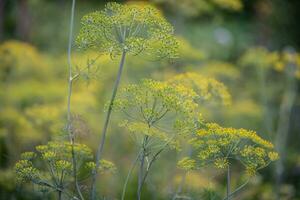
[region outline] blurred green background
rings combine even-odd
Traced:
[[[246,200],[300,200],[300,119],[299,85],[300,71],[300,32],[300,1],[295,0],[151,0],[147,2],[156,5],[173,25],[180,42],[180,57],[171,63],[163,61],[152,62],[136,57],[129,57],[126,62],[124,75],[121,84],[134,83],[143,78],[151,78],[162,80],[181,72],[193,71],[221,81],[228,87],[233,99],[232,105],[225,107],[214,105],[203,105],[203,116],[206,120],[217,122],[222,125],[256,130],[262,137],[274,142],[282,158],[260,172],[236,198]],[[65,137],[67,85],[67,61],[66,57],[71,0],[0,0],[0,189],[0,199],[6,200],[15,199],[54,199],[51,195],[43,196],[30,184],[21,186],[16,183],[13,167],[21,152],[33,150],[36,145],[43,144],[52,139],[61,139]],[[90,72],[85,74],[74,84],[73,113],[76,129],[77,140],[90,146],[95,150],[102,126],[103,108],[109,98],[116,74],[118,60],[112,60],[108,57],[102,56],[93,66]],[[98,187],[101,194],[108,199],[120,199],[123,184],[131,163],[135,156],[136,149],[125,131],[118,127],[118,115],[114,114],[109,130],[107,142],[105,146],[105,158],[114,162],[119,170],[114,174],[102,175]],[[155,166],[143,192],[143,199],[170,199],[178,189],[184,173],[176,168],[176,163],[184,154],[169,151],[163,154],[161,159]],[[213,199],[213,197],[205,197],[207,187],[221,194],[225,191],[224,181],[224,173],[205,170],[188,174],[180,192],[189,199]],[[102,8],[107,1],[93,0],[78,0],[76,7],[75,36],[80,28],[80,19],[85,14]],[[75,67],[82,68],[86,65],[88,60],[96,57],[98,52],[79,52],[74,44],[72,60]],[[289,67],[284,67],[272,60],[272,52],[287,54],[293,58],[289,60]],[[126,198],[130,200],[135,199],[136,177],[130,183]],[[235,180],[232,184],[237,184],[241,171],[237,168],[234,173]],[[292,75],[286,68],[294,69]],[[123,3],[128,1],[117,1]]]

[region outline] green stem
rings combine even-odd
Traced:
[[[125,198],[126,191],[128,182],[133,170],[135,167],[140,156],[141,152],[137,155],[137,156],[133,163],[132,164],[132,165],[127,175],[123,188],[121,200],[124,200]]]
[[[58,193],[58,200],[62,200],[62,191],[59,190]]]
[[[123,51],[119,67],[117,78],[115,83],[114,86],[112,95],[108,109],[102,132],[100,143],[97,150],[96,157],[96,167],[93,171],[91,191],[91,200],[95,200],[96,196],[96,188],[97,170],[100,166],[100,162],[102,155],[103,149],[106,137],[107,130],[110,119],[111,114],[114,101],[116,96],[120,81],[124,65],[125,61],[126,51]]]
[[[145,154],[145,149],[143,146],[143,150],[140,158],[140,166],[138,178],[138,185],[137,196],[137,200],[140,200],[141,198],[142,187],[143,183],[144,175],[144,170]]]
[[[287,146],[287,142],[289,134],[290,126],[291,114],[297,95],[297,82],[295,76],[295,65],[291,63],[291,64],[287,66],[286,73],[287,82],[282,101],[280,105],[279,112],[278,125],[276,133],[275,140],[276,147],[280,157],[275,166],[275,183],[276,199],[278,200],[281,198],[279,193],[281,185],[284,180],[284,164],[286,156]]]
[[[73,176],[75,184],[75,188],[81,200],[85,200],[82,194],[78,183],[77,176],[77,170],[75,154],[74,147],[75,140],[74,135],[72,128],[72,124],[71,107],[72,85],[73,87],[73,76],[71,58],[72,43],[73,37],[74,22],[75,8],[76,0],[72,0],[71,14],[70,25],[69,39],[68,46],[68,59],[69,71],[68,86],[68,90],[67,109],[67,117],[68,123],[67,127],[69,135],[69,137],[71,145],[72,162],[73,172]]]
[[[228,163],[227,172],[227,196],[226,200],[230,200],[230,186],[231,182],[229,181],[231,181],[230,176],[230,166]]]

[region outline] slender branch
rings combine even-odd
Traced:
[[[73,38],[74,20],[75,10],[75,6],[76,0],[72,0],[71,14],[70,25],[69,37],[68,48],[68,61],[69,71],[68,86],[68,90],[67,109],[67,122],[68,120],[67,128],[71,145],[72,162],[73,172],[73,176],[76,190],[81,200],[84,200],[82,193],[78,184],[77,175],[77,171],[75,154],[74,147],[75,140],[74,135],[72,128],[72,124],[71,107],[71,98],[72,94],[73,76],[71,58],[72,44]]]
[[[138,183],[137,196],[137,200],[140,200],[141,198],[142,187],[144,179],[143,176],[144,178],[144,165],[146,153],[146,148],[145,148],[148,138],[148,136],[145,136],[143,140],[143,143],[141,149],[142,147],[141,151],[141,155],[139,156],[140,160],[140,165],[138,177]]]
[[[236,194],[241,190],[249,183],[250,179],[249,178],[246,182],[241,185],[230,194],[229,197],[232,197]],[[225,200],[227,200],[227,198],[222,199]]]
[[[165,143],[162,148],[158,150],[152,158],[148,165],[144,176],[143,177],[142,183],[141,184],[141,188],[145,182],[150,170],[150,169],[154,162],[163,150],[168,146],[171,141],[172,141],[173,137]]]
[[[140,157],[140,166],[138,178],[138,183],[137,198],[139,200],[141,199],[142,185],[143,185],[144,169],[145,155],[145,151],[144,149]]]
[[[98,169],[100,165],[100,161],[102,156],[103,149],[106,137],[107,130],[110,119],[111,114],[114,101],[116,96],[120,81],[124,65],[125,61],[126,51],[123,51],[120,63],[116,81],[114,86],[112,95],[107,113],[103,128],[99,146],[98,147],[96,155],[96,167],[93,171],[92,179],[91,194],[91,200],[95,200],[96,194],[96,187],[97,169]]]
[[[121,200],[124,200],[126,192],[128,182],[133,170],[135,167],[140,156],[141,152],[139,152],[136,158],[132,164],[132,165],[127,175],[123,188]]]

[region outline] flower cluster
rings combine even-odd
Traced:
[[[197,98],[198,102],[204,102],[202,101],[210,102],[214,101],[215,102],[219,102],[224,105],[227,105],[231,103],[231,97],[228,91],[228,90],[224,84],[212,78],[208,78],[196,73],[191,73],[187,73],[181,74],[174,77],[169,80],[168,83],[176,85],[179,84],[186,86],[184,87],[192,88],[197,94]]]
[[[200,117],[196,115],[198,106],[195,101],[198,96],[193,90],[179,84],[173,85],[167,82],[163,82],[146,79],[139,84],[132,84],[124,88],[118,96],[114,104],[114,109],[123,112],[132,122],[126,121],[121,124],[121,126],[125,127],[136,136],[141,134],[146,135],[160,142],[172,141],[176,135],[168,132],[182,134],[187,132],[191,129],[199,126]],[[171,145],[177,148],[177,144],[176,142]]]
[[[179,166],[184,169],[194,169],[198,166],[202,166],[213,163],[216,168],[226,168],[234,161],[239,161],[246,168],[247,172],[252,174],[258,170],[268,165],[270,162],[278,159],[278,154],[274,150],[273,144],[261,138],[253,131],[249,131],[244,129],[224,128],[214,123],[208,123],[205,128],[199,129],[197,134],[189,142],[193,147],[197,153],[196,158],[185,158],[179,162]]]
[[[93,158],[92,150],[83,144],[74,144],[74,146],[67,142],[49,142],[45,145],[36,146],[36,152],[26,152],[21,155],[21,160],[18,161],[15,166],[15,170],[17,175],[18,182],[31,182],[38,185],[53,188],[51,189],[63,188],[72,178],[74,171],[72,159],[72,148],[75,155],[76,165],[76,171],[78,178],[82,178],[88,175],[85,173],[91,174],[92,170],[91,166],[95,166],[95,162],[92,162]],[[108,161],[102,160],[101,162],[105,163],[103,169],[98,169],[101,171],[106,171],[115,170],[114,165]],[[85,169],[89,169],[87,173]]]
[[[144,56],[150,56],[155,58],[155,59],[164,57],[173,58],[177,56],[178,43],[173,35],[173,27],[168,23],[157,9],[149,5],[144,5],[140,4],[136,5],[131,4],[123,5],[116,3],[108,3],[103,11],[98,11],[88,14],[82,18],[82,27],[77,39],[77,43],[80,48],[86,48],[95,49],[103,53],[112,55],[113,56],[121,54],[123,52],[127,52],[131,54],[136,55],[143,53]]]

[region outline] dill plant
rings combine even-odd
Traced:
[[[137,199],[141,199],[142,189],[151,168],[153,164],[164,150],[168,148],[179,150],[180,148],[180,138],[185,136],[189,132],[200,127],[202,123],[201,119],[196,112],[198,105],[195,101],[198,95],[193,90],[182,85],[173,85],[166,82],[156,81],[149,79],[144,79],[138,84],[132,84],[124,88],[117,98],[114,104],[114,110],[121,112],[127,119],[120,124],[120,126],[126,128],[138,147],[138,153],[137,158],[134,163],[133,167],[138,163],[139,167],[138,172],[138,178]],[[124,200],[127,182],[131,174],[132,168],[129,173],[124,186],[122,197]]]
[[[204,76],[201,74],[193,72],[188,72],[176,75],[168,80],[166,81],[170,84],[175,85],[180,84],[192,89],[197,93],[197,98],[195,98],[195,102],[197,103],[200,108],[206,107],[210,105],[218,106],[227,106],[231,104],[231,96],[226,86],[222,83],[212,78]],[[172,199],[174,200],[179,198],[179,194],[187,176],[187,172],[182,174],[182,179]],[[187,148],[188,155],[192,155],[194,150],[190,145],[185,143],[182,144]],[[188,133],[189,136],[193,134],[198,129],[195,129]]]
[[[227,193],[224,199],[229,200],[248,183],[249,179],[239,187],[233,191],[231,191],[231,167],[237,162],[244,166],[247,174],[249,178],[255,174],[259,170],[269,165],[273,161],[278,160],[278,154],[274,149],[273,144],[263,139],[256,134],[256,132],[243,129],[224,128],[214,123],[207,123],[204,128],[198,130],[197,132],[189,141],[195,152],[193,156],[183,158],[183,159],[178,162],[179,167],[185,170],[195,170],[208,165],[212,165],[217,168],[226,170],[227,172],[226,183]]]
[[[86,145],[75,143],[75,137],[76,129],[74,125],[71,109],[71,101],[73,90],[73,83],[81,76],[83,77],[90,76],[89,72],[90,68],[95,62],[97,60],[88,60],[86,68],[81,69],[77,68],[75,74],[72,64],[71,56],[73,39],[74,18],[75,12],[75,5],[76,1],[72,0],[70,27],[67,58],[68,60],[68,81],[67,104],[67,122],[66,129],[68,133],[70,142],[58,142],[54,141],[50,142],[46,145],[42,145],[35,147],[39,154],[32,152],[26,152],[21,155],[21,160],[16,163],[15,170],[17,174],[17,178],[20,183],[25,182],[31,182],[36,185],[41,186],[44,191],[45,187],[51,190],[58,192],[58,199],[62,199],[62,196],[65,195],[72,199],[77,199],[84,200],[84,195],[82,194],[78,176],[84,180],[92,175],[92,173],[86,173],[84,179],[81,173],[86,171],[88,168],[91,172],[100,171],[115,170],[114,164],[108,161],[102,159],[98,162],[102,165],[97,167],[96,163],[92,162],[93,158],[92,152]],[[77,195],[70,193],[68,190],[72,191],[69,185],[73,184]],[[43,161],[44,165],[38,163]],[[38,164],[35,167],[34,163]]]
[[[164,18],[158,10],[149,5],[139,5],[127,4],[123,5],[116,3],[108,3],[102,11],[98,11],[88,14],[83,17],[81,22],[82,26],[79,34],[77,38],[77,44],[80,49],[91,49],[95,50],[101,54],[108,54],[113,58],[120,58],[120,62],[116,80],[112,92],[111,98],[106,115],[99,144],[96,155],[96,166],[99,167],[106,136],[107,129],[110,119],[112,108],[119,85],[127,54],[128,55],[139,55],[146,59],[159,60],[157,59],[167,58],[169,59],[177,57],[177,51],[178,45],[173,33],[173,28]],[[96,183],[97,171],[94,171],[92,182],[91,199],[95,199],[96,190],[95,186]]]
[[[93,157],[92,150],[85,145],[76,143],[72,144],[68,142],[48,142],[48,144],[36,146],[36,152],[26,152],[21,155],[21,160],[18,161],[15,166],[15,170],[17,174],[17,179],[19,183],[28,182],[32,182],[33,184],[38,185],[43,192],[49,193],[53,191],[57,192],[59,200],[62,199],[63,195],[71,199],[80,199],[72,193],[72,189],[69,184],[74,182],[74,170],[78,179],[82,181],[91,176],[91,174],[95,167],[95,163],[93,161]],[[102,169],[97,169],[102,172],[109,170],[110,171],[114,171],[115,169],[114,165],[108,161],[103,161]],[[75,159],[77,164],[75,170],[72,165],[72,164],[75,157]]]

